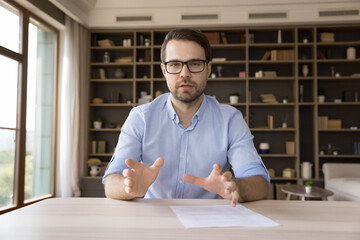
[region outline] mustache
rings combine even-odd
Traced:
[[[194,82],[187,78],[186,79],[182,79],[182,81],[177,83],[176,86],[180,86],[185,84],[196,85]]]

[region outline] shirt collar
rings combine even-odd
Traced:
[[[171,102],[171,95],[169,92],[168,97],[166,103],[166,107],[170,118],[171,118],[173,121],[176,117],[178,122],[179,120],[173,106]],[[193,117],[193,121],[195,117],[199,120],[201,119],[201,118],[204,114],[205,109],[207,104],[207,97],[208,96],[204,95],[202,103],[200,107]]]
[[[166,103],[166,107],[170,118],[173,120],[176,118],[176,113],[172,105],[171,100],[171,95],[169,92],[168,97]]]

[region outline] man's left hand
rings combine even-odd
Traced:
[[[217,164],[214,164],[213,169],[209,176],[205,178],[198,177],[188,174],[184,174],[183,179],[188,183],[197,185],[203,188],[208,191],[219,195],[225,199],[231,200],[231,206],[235,207],[240,198],[239,188],[234,180],[231,172],[229,171],[223,173],[221,165]]]

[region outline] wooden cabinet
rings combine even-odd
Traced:
[[[259,144],[265,142],[270,144],[270,154],[260,154],[266,166],[275,170],[275,175],[272,179],[273,183],[302,182],[301,171],[301,163],[305,161],[313,163],[313,181],[321,183],[323,177],[321,167],[324,162],[360,162],[360,153],[355,151],[355,144],[360,141],[360,131],[354,127],[360,127],[360,25],[335,26],[322,26],[272,27],[200,29],[211,37],[213,54],[212,75],[208,80],[206,94],[215,96],[220,103],[231,104],[242,112],[254,136],[255,147],[259,149]],[[131,109],[147,99],[155,99],[157,91],[168,92],[160,67],[160,48],[168,30],[92,30],[90,34],[91,42],[91,57],[90,61],[91,75],[89,122],[96,116],[104,119],[102,128],[98,129],[91,127],[89,131],[89,157],[97,157],[106,163],[110,160],[118,139],[121,128]],[[329,120],[341,120],[341,128],[318,128],[318,116],[327,116]],[[106,141],[105,151],[100,153],[93,148],[94,141]],[[274,94],[276,101],[265,103],[260,99],[263,94]],[[295,170],[295,177],[283,177],[283,171],[287,167]],[[240,95],[238,103],[230,103],[229,97],[234,91]],[[286,152],[286,142],[293,142],[295,147],[294,151]],[[318,95],[321,91],[325,93],[325,103],[318,102]],[[87,186],[87,179],[95,180],[84,171],[83,185]],[[350,48],[355,51],[355,58],[348,59]],[[93,103],[94,98],[102,98],[104,103]],[[334,146],[339,147],[338,155],[333,154]],[[109,62],[103,61],[106,52],[110,58]]]

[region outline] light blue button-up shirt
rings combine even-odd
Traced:
[[[227,105],[219,104],[214,98],[205,95],[199,109],[193,117],[191,126],[186,129],[180,124],[179,119],[171,103],[170,94],[168,93],[160,96],[150,103],[139,106],[132,109],[121,131],[116,149],[103,178],[103,182],[107,175],[114,173],[121,173],[126,167],[125,160],[129,158],[141,162],[150,167],[158,157],[163,157],[165,161],[155,182],[151,185],[146,194],[145,198],[220,198],[215,194],[207,191],[196,185],[186,183],[182,178],[185,173],[201,177],[207,177],[211,172],[215,163],[221,164],[224,172],[232,168],[236,178],[242,178],[257,175],[264,177],[269,183],[270,179],[267,171],[253,144],[253,137],[239,110]]]

